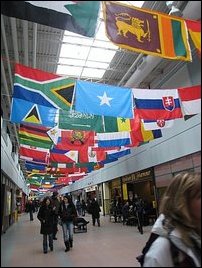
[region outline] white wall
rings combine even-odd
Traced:
[[[8,135],[6,133],[7,137],[7,142],[5,142],[3,137],[1,135],[1,169],[17,186],[22,189],[23,192],[28,195],[28,189],[25,182],[24,178],[22,175],[22,171],[21,173],[17,166],[18,162],[18,157],[19,156],[15,155],[14,160],[11,155],[12,149],[12,144]]]

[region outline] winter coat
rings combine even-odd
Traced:
[[[40,221],[41,222],[41,226],[40,233],[43,234],[52,234],[53,232],[54,215],[54,212],[52,206],[41,206],[37,215],[37,217]]]
[[[26,206],[26,212],[35,212],[35,207],[34,203],[27,203]]]
[[[72,202],[72,204],[68,204],[67,207],[65,205],[63,201],[60,205],[59,210],[58,212],[60,217],[63,223],[64,222],[73,221],[77,216],[77,214],[75,206]]]
[[[160,235],[152,244],[148,252],[146,253],[143,267],[175,267],[174,265],[170,247],[171,247],[170,241],[166,238],[167,232],[163,227],[162,221],[164,220],[164,215],[161,214],[155,223],[153,227],[151,232]],[[179,251],[179,258],[180,262],[178,267],[202,267],[199,260],[200,256],[193,251],[193,248],[190,248],[185,245],[181,238],[180,232],[176,228],[169,234],[169,238],[175,246]],[[199,239],[198,242],[198,253],[201,247]]]
[[[92,215],[93,218],[100,218],[100,213],[99,212],[101,211],[99,205],[97,201],[92,201],[91,205],[90,206],[90,211]]]

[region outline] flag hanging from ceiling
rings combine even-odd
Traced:
[[[38,147],[45,148],[51,148],[53,144],[52,140],[49,137],[47,133],[47,132],[50,128],[45,127],[41,126],[35,127],[37,126],[21,124],[18,132],[18,136],[21,144],[25,144]]]
[[[194,44],[194,45],[198,51],[199,55],[201,55],[201,22],[199,21],[195,21],[187,20],[186,18],[185,23],[186,21],[186,25],[188,29],[188,31],[192,40]]]
[[[131,143],[131,141],[130,132],[126,131],[124,132],[120,132],[102,133],[97,133],[97,139],[98,147],[116,147],[130,145]]]
[[[69,110],[71,105],[74,87],[74,80],[66,77],[62,77],[57,75],[33,68],[28,67],[20,64],[15,64],[15,76],[14,83],[13,98],[22,99],[28,101],[33,102],[40,105],[45,106],[52,108],[58,108],[66,110]]]
[[[183,111],[184,114],[187,115],[191,115],[201,113],[201,85],[197,85],[199,86],[195,86],[183,88],[179,88],[178,90],[180,98]]]
[[[54,127],[55,126],[58,112],[58,109],[53,108],[36,104],[32,102],[21,99],[16,98],[12,98],[11,110],[10,121],[14,123],[25,123],[32,124],[40,126]]]
[[[74,150],[65,150],[53,148],[53,149],[50,150],[50,156],[49,161],[52,162],[65,163],[69,163],[78,162],[78,151]]]
[[[165,89],[161,90],[157,89],[152,90],[146,89],[133,89],[133,92],[135,100],[135,110],[141,119],[155,120],[164,119],[164,120],[171,119],[181,118],[182,114],[179,97],[177,89]]]
[[[75,110],[80,112],[96,114],[97,115],[111,116],[118,117],[133,118],[133,111],[132,106],[133,108],[132,97],[132,90],[128,88],[113,86],[99,83],[95,83],[84,81],[77,80],[75,84]]]
[[[141,120],[143,124],[145,130],[151,130],[160,129],[173,127],[174,123],[174,120],[173,119],[169,120],[160,119],[158,120],[145,120],[143,119]]]
[[[57,145],[56,144],[55,148],[60,149],[76,150],[80,151],[84,149],[84,150],[89,146],[94,146],[95,142],[95,133],[92,131],[71,130],[70,130],[60,130],[60,137],[59,137]]]
[[[105,131],[103,132],[115,132],[130,131],[134,131],[138,127],[133,117],[133,119],[132,119],[116,117],[104,116],[104,119],[103,117]]]
[[[177,60],[178,59],[187,61],[191,61],[191,54],[188,39],[188,34],[185,22],[183,19],[175,17],[152,10],[147,10],[112,1],[103,1],[103,7],[106,32],[109,39],[116,45],[123,48],[137,52],[160,57]]]
[[[104,128],[102,116],[98,115],[83,113],[73,110],[68,111],[60,109],[59,112],[59,125],[58,125],[60,129],[68,129],[81,130],[85,130],[90,131],[88,130],[93,130],[96,132],[104,132]]]
[[[37,159],[42,162],[47,162],[48,159],[49,149],[47,149],[36,147],[25,145],[20,145],[20,147],[19,151],[20,157],[34,158]]]
[[[100,7],[100,1],[9,1],[9,3],[6,1],[1,1],[1,14],[8,16],[30,21],[44,25],[76,33],[85,36],[90,37],[94,37],[96,30]]]

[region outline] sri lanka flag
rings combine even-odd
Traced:
[[[155,11],[136,7],[114,1],[102,1],[105,24],[107,37],[116,45],[122,48],[134,51],[138,53],[142,53],[146,54],[175,60],[178,59],[187,61],[191,61],[191,54],[188,39],[188,33],[185,22],[182,18],[172,16]]]
[[[153,90],[143,89],[133,89],[133,92],[135,100],[136,113],[138,114],[141,119],[150,120],[157,120],[162,119],[167,120],[172,119],[179,118],[183,117],[181,109],[179,97],[177,89],[165,89],[161,90],[157,89]]]

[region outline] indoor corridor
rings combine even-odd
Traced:
[[[18,219],[1,237],[1,267],[140,267],[140,266],[135,257],[140,254],[141,250],[149,236],[151,228],[151,226],[144,227],[144,235],[140,234],[135,226],[127,226],[120,223],[109,222],[109,216],[101,216],[101,227],[93,226],[92,223],[91,216],[87,214],[84,218],[91,222],[87,225],[88,229],[86,233],[74,233],[74,243],[73,247],[69,252],[65,252],[65,247],[63,242],[62,229],[59,225],[59,231],[57,235],[58,240],[54,240],[54,251],[52,252],[48,251],[48,255],[43,253],[42,244],[42,235],[40,235],[40,223],[34,212],[34,221],[29,221],[29,214],[23,213]]]

